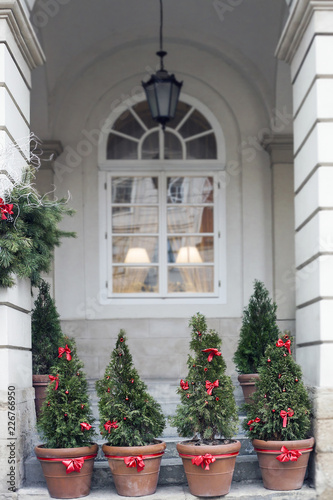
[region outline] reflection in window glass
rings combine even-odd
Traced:
[[[137,142],[132,141],[132,140],[121,137],[114,134],[110,134],[108,138],[107,149],[107,160],[127,159],[132,160],[138,158],[138,153]]]
[[[175,262],[178,264],[191,264],[210,263],[214,262],[214,241],[213,236],[207,236],[203,237],[197,236],[185,237],[176,237],[168,238],[168,255],[171,263]]]
[[[186,266],[172,267],[174,266],[168,268],[168,292],[171,293],[183,292],[188,293],[212,293],[214,290],[214,268],[211,266],[200,267],[190,266]]]
[[[164,142],[165,146],[164,157],[165,159],[170,160],[182,159],[183,155],[182,146],[179,140],[174,134],[169,132],[165,132],[164,135]]]
[[[141,294],[148,293],[154,293],[158,292],[158,273],[156,267],[137,267],[115,266],[113,269],[113,274],[112,278],[113,284],[113,292],[118,294],[127,293]]]
[[[134,206],[130,207],[112,207],[112,230],[114,234],[119,233],[157,233],[158,229],[158,208],[153,206],[143,206],[137,207]]]
[[[211,134],[200,137],[194,140],[191,140],[186,143],[187,149],[187,159],[217,159],[217,148],[215,136],[212,132]]]
[[[142,264],[156,263],[158,259],[158,241],[157,237],[143,236],[113,236],[113,263]]]
[[[158,177],[112,177],[112,195],[111,202],[115,204],[127,204],[144,203],[146,204],[158,202]]]
[[[186,138],[196,135],[211,129],[212,128],[210,124],[202,114],[196,110],[191,113],[189,118],[185,122],[180,129],[180,132],[183,137]]]
[[[168,177],[167,182],[167,203],[186,203],[190,204],[209,203],[213,203],[213,193],[214,186],[212,177],[196,177],[193,176],[189,177]]]
[[[159,159],[160,157],[159,146],[159,133],[157,132],[153,132],[145,138],[145,139],[142,146],[142,159]]]

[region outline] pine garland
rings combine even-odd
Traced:
[[[49,272],[53,256],[54,247],[59,246],[63,237],[75,237],[75,233],[59,230],[58,225],[65,215],[73,215],[74,211],[67,207],[65,198],[54,202],[45,196],[41,196],[32,185],[33,175],[30,170],[24,174],[21,183],[5,196],[3,201],[12,205],[12,214],[5,214],[6,219],[0,219],[0,287],[12,287],[15,283],[14,274],[21,278],[30,278],[33,286],[37,286],[41,278],[41,273]]]
[[[146,384],[141,380],[137,371],[133,364],[132,357],[129,350],[124,330],[120,330],[115,347],[111,354],[110,362],[106,368],[104,377],[95,383],[99,400],[98,405],[100,417],[100,428],[101,434],[111,446],[138,446],[150,444],[163,433],[165,425],[165,420],[160,406],[148,392]]]
[[[262,364],[259,369],[260,380],[256,382],[256,391],[252,397],[253,402],[244,405],[248,419],[242,423],[249,438],[255,438],[263,440],[296,440],[308,438],[311,425],[311,403],[306,389],[302,380],[302,372],[300,367],[294,360],[289,351],[292,340],[286,334],[278,342],[267,347]]]
[[[182,399],[176,410],[176,415],[170,418],[171,425],[175,426],[180,436],[192,438],[201,442],[210,443],[221,437],[230,438],[236,433],[238,425],[238,417],[231,378],[225,374],[226,365],[221,352],[222,342],[216,330],[207,330],[206,317],[199,313],[191,317],[189,324],[192,328],[190,348],[194,355],[189,354],[187,363],[188,369],[188,374],[185,380],[181,379],[180,386],[177,391]]]
[[[279,329],[276,323],[277,318],[276,315],[277,305],[270,299],[268,291],[262,282],[255,280],[254,287],[254,291],[249,301],[248,307],[244,309],[242,324],[238,346],[233,358],[237,371],[242,374],[246,374],[257,373],[260,364],[266,348],[271,342],[276,342],[279,336]]]
[[[46,399],[42,406],[42,412],[38,424],[38,428],[46,442],[45,446],[48,448],[67,448],[87,446],[91,445],[95,433],[93,427],[94,420],[92,414],[88,393],[88,387],[82,361],[77,357],[75,341],[64,336],[64,341],[58,350],[58,354],[52,367],[51,372],[53,379],[50,383],[47,389]],[[62,349],[64,351],[61,356]]]

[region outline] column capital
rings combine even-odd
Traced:
[[[41,140],[41,142],[34,147],[34,152],[39,159],[41,164],[40,163],[40,168],[45,169],[53,169],[54,162],[63,151],[63,147],[61,141],[55,140]]]
[[[303,39],[305,33],[312,19],[315,12],[322,11],[331,11],[333,15],[333,0],[295,0],[293,4],[288,18],[277,47],[275,55],[280,59],[290,64]],[[333,34],[333,26],[329,27],[330,23],[323,23],[322,34]]]
[[[45,56],[32,25],[24,9],[19,0],[0,0],[0,21],[6,21],[7,29],[0,29],[0,42],[10,45],[9,37],[11,37],[16,43],[25,62],[30,70],[31,70],[41,65],[45,62]]]
[[[272,164],[280,163],[284,163],[293,164],[293,134],[278,134],[276,135],[265,135],[261,142],[262,147],[270,154]]]

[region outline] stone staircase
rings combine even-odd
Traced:
[[[167,446],[161,465],[159,480],[159,485],[172,486],[187,484],[181,460],[178,455],[176,448],[176,443],[181,440],[177,434],[175,429],[168,425],[160,438],[166,442]],[[237,457],[235,469],[233,477],[233,482],[239,484],[243,483],[246,484],[256,483],[261,480],[261,475],[256,455],[250,442],[245,436],[241,428],[241,422],[245,417],[240,414],[240,423],[238,435],[234,437],[241,442],[241,448],[239,456]],[[148,388],[151,395],[160,402],[163,411],[165,415],[170,415],[174,414],[178,399],[175,390],[178,383],[174,382],[149,381]],[[107,488],[113,485],[112,477],[109,468],[108,463],[104,456],[100,446],[98,457],[95,461],[94,472],[92,483],[92,488]],[[40,485],[45,485],[45,480],[40,465],[33,454],[25,462],[25,487],[29,488]],[[90,381],[90,389],[94,414],[98,424],[98,416],[97,401],[94,386],[94,381]],[[236,384],[235,394],[236,400],[239,405],[243,403],[243,397]],[[97,439],[98,444],[102,445],[103,441]]]

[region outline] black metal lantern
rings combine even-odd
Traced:
[[[168,54],[163,50],[163,9],[162,0],[160,0],[160,50],[156,53],[160,58],[160,69],[152,76],[148,82],[142,82],[153,119],[162,125],[163,130],[167,122],[174,118],[178,102],[180,92],[183,82],[178,82],[173,74],[170,75],[164,68],[163,58]]]

